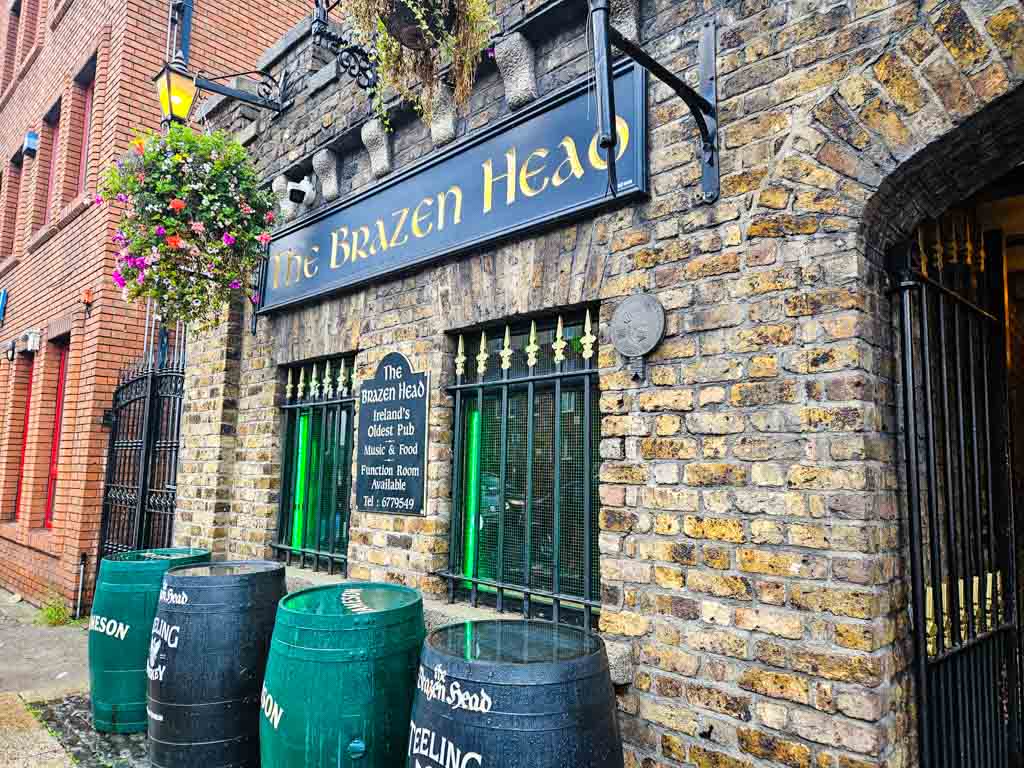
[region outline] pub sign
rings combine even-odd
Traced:
[[[413,373],[407,357],[394,351],[382,359],[373,378],[363,383],[360,392],[357,458],[356,503],[359,510],[369,512],[420,515],[424,514],[428,422],[429,374]]]
[[[621,200],[647,192],[645,77],[644,69],[631,63],[619,67],[615,77],[618,182],[617,196],[609,188],[605,150],[598,147],[594,93],[585,80],[560,91],[391,179],[282,230],[273,240],[263,281],[262,310],[272,310],[350,287],[496,241]]]

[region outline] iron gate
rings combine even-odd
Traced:
[[[114,393],[100,536],[100,558],[111,554],[139,549],[167,547],[171,545],[176,496],[176,475],[184,382],[185,351],[184,330],[180,323],[173,329],[163,327],[159,318],[147,309],[146,331],[143,356],[137,364],[124,371]]]
[[[901,253],[898,276],[904,429],[915,636],[916,696],[922,766],[958,768],[1002,768],[1016,764],[1020,741],[1019,718],[1020,707],[1013,502],[1011,493],[1006,355],[1006,330],[1000,245],[971,238],[970,224],[946,227],[940,222]]]

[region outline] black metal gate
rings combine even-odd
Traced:
[[[100,557],[131,550],[171,546],[176,500],[176,475],[184,382],[185,350],[184,328],[179,324],[173,328],[164,327],[159,318],[147,310],[146,330],[143,356],[135,365],[122,372],[113,400],[100,538]]]
[[[966,213],[958,225],[955,213],[921,231],[915,243],[902,251],[897,266],[907,492],[913,590],[917,707],[922,765],[939,768],[1003,768],[1016,763],[1020,742],[1020,705],[1014,527],[1008,413],[1005,316],[1000,241],[973,237]]]

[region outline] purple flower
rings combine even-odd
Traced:
[[[229,285],[230,289],[235,290],[240,289],[241,285],[240,281],[236,280],[234,280]]]
[[[229,246],[233,246],[236,242],[236,238],[229,233],[224,233],[222,240],[225,245]]]
[[[162,225],[158,225],[155,230],[156,236],[161,237],[166,236],[166,229]]]
[[[128,203],[129,199],[128,195],[124,193],[119,193],[115,196],[117,201],[123,203]]]
[[[104,203],[104,199],[101,195],[97,194],[96,194],[93,199],[93,203],[96,205],[100,205]]]
[[[142,285],[144,284],[145,276],[144,272],[140,271],[137,276],[136,280],[137,284]]]
[[[259,293],[255,293],[250,297],[250,301],[255,305],[259,305],[261,297]]]
[[[112,273],[112,278],[115,284],[120,288],[125,288],[126,282],[120,271],[115,269]]]

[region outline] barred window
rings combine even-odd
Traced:
[[[454,433],[453,506],[448,577],[450,598],[493,603],[499,611],[520,611],[524,616],[591,626],[600,600],[599,565],[597,541],[599,409],[597,405],[596,336],[589,310],[579,316],[507,325],[459,338],[456,366]]]
[[[318,570],[322,565],[332,574],[336,568],[346,574],[351,491],[354,400],[352,393],[352,357],[339,357],[288,367],[286,375],[285,403],[283,407],[284,433],[282,464],[282,483],[277,540],[272,546],[279,558]]]

